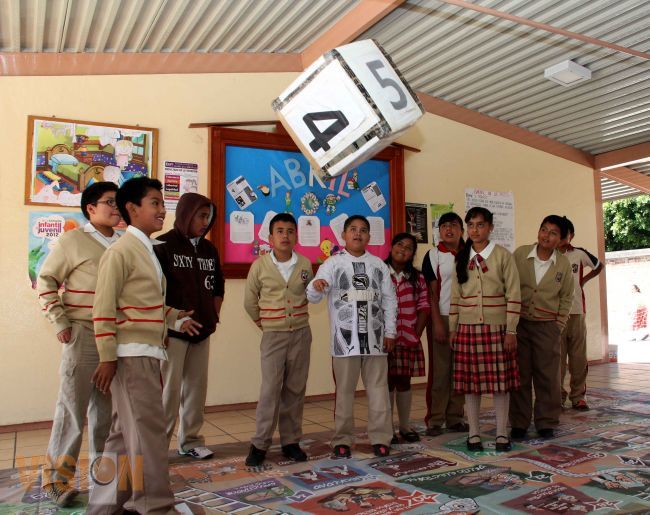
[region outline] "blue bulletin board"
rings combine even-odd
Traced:
[[[397,161],[402,162],[401,149],[390,149],[355,169],[324,182],[311,170],[307,160],[297,149],[287,135],[229,129],[213,128],[213,141],[211,165],[212,197],[218,207],[218,215],[223,223],[216,223],[212,236],[220,251],[226,275],[230,277],[244,277],[251,263],[259,256],[271,251],[268,239],[268,223],[275,214],[285,212],[293,214],[298,224],[298,244],[295,249],[317,265],[344,247],[340,237],[345,219],[354,214],[366,215],[371,224],[371,237],[369,251],[384,259],[388,254],[392,234],[403,230],[403,221],[396,212],[396,203],[400,205],[399,214],[404,212],[403,173],[395,172],[401,176],[401,187],[395,183],[400,177],[392,177]]]

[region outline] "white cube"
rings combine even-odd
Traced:
[[[417,97],[398,71],[385,51],[374,40],[364,40],[339,47],[326,53],[309,66],[272,104],[281,122],[312,166],[323,177],[333,177],[348,171],[369,159],[399,137],[423,115],[423,109]]]

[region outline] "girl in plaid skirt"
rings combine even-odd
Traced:
[[[510,390],[519,388],[519,378],[516,356],[516,330],[521,307],[519,277],[513,257],[506,249],[488,240],[494,227],[492,213],[484,208],[476,207],[469,210],[465,218],[469,238],[466,245],[456,258],[456,273],[452,280],[452,291],[450,317],[450,338],[454,347],[453,379],[455,392],[465,394],[465,404],[470,428],[467,443],[468,451],[482,451],[479,423],[481,394],[492,393],[496,412],[496,451],[510,451],[511,445],[507,433],[507,426]]]
[[[399,233],[392,240],[390,254],[386,260],[396,292],[398,304],[397,321],[397,335],[394,348],[388,355],[388,382],[392,406],[397,405],[399,424],[399,434],[407,442],[419,441],[419,436],[409,425],[411,402],[411,377],[425,376],[425,365],[423,349],[420,339],[430,313],[430,305],[426,282],[421,272],[414,267],[413,261],[417,245],[416,237],[408,233]],[[399,440],[395,434],[391,443],[396,444]]]

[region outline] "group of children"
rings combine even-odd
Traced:
[[[332,365],[336,389],[335,432],[331,443],[333,458],[349,458],[354,441],[354,396],[360,375],[368,398],[368,436],[376,457],[389,456],[391,443],[417,441],[421,437],[410,426],[411,378],[426,375],[421,335],[429,324],[429,387],[427,391],[427,435],[435,436],[447,431],[468,432],[467,449],[482,450],[479,416],[481,394],[492,393],[497,413],[496,451],[509,451],[511,438],[524,438],[533,415],[532,386],[535,390],[534,421],[539,435],[550,438],[558,423],[562,400],[560,360],[568,354],[572,379],[570,397],[575,409],[588,409],[585,399],[586,355],[584,344],[584,309],[573,318],[574,271],[580,276],[580,286],[599,271],[594,257],[570,246],[569,220],[552,215],[543,219],[536,244],[518,248],[513,255],[489,239],[494,226],[490,211],[472,207],[465,216],[469,239],[463,241],[463,221],[456,213],[446,213],[439,221],[440,242],[424,259],[422,273],[413,266],[417,240],[409,233],[396,234],[385,262],[367,251],[371,227],[365,216],[351,215],[343,226],[344,249],[324,262],[314,277],[310,261],[296,252],[297,224],[292,214],[278,213],[269,224],[271,252],[253,262],[246,281],[244,308],[263,333],[260,346],[262,382],[256,414],[256,429],[245,464],[262,465],[278,424],[282,455],[297,462],[309,458],[301,448],[302,418],[311,347],[308,305],[328,298]],[[127,507],[140,513],[175,513],[166,455],[179,413],[178,452],[200,460],[212,456],[200,433],[207,390],[209,338],[216,328],[224,295],[224,281],[216,248],[205,238],[215,220],[215,205],[206,197],[192,193],[181,196],[173,230],[153,240],[150,235],[162,229],[165,213],[159,181],[145,177],[129,180],[119,189],[112,183],[95,183],[82,193],[81,207],[89,223],[62,236],[44,263],[37,284],[42,307],[64,345],[59,396],[41,486],[59,506],[68,506],[79,492],[72,486],[85,417],[88,412],[92,478],[114,478],[94,482],[87,513],[112,513]],[[576,253],[577,271],[557,248],[564,241],[566,257]],[[129,226],[120,238],[114,228],[122,217]],[[395,407],[399,420],[397,434],[392,424]],[[583,266],[595,268],[592,273],[582,278]],[[509,415],[512,428],[509,438],[506,429]]]

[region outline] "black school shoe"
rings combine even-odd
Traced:
[[[402,432],[400,429],[399,432],[400,436],[408,443],[412,443],[420,441],[420,437],[419,437],[418,433],[411,429],[412,430],[410,430],[406,432]]]
[[[476,452],[480,452],[484,450],[483,444],[482,443],[480,439],[480,435],[474,435],[467,438],[466,443],[468,451]],[[479,440],[475,442],[471,442],[470,440],[475,438],[479,438]]]
[[[340,444],[333,447],[332,458],[337,459],[347,459],[351,458],[351,451],[349,446]]]
[[[255,467],[259,466],[265,461],[266,451],[256,448],[252,443],[250,447],[249,453],[245,461],[245,465],[251,467]]]
[[[514,427],[511,429],[511,433],[510,435],[513,440],[521,440],[525,438],[527,433],[527,429],[523,428]]]
[[[374,444],[372,445],[374,454],[376,457],[386,457],[390,455],[390,448],[387,446],[383,444]]]
[[[281,449],[284,456],[297,462],[302,462],[307,461],[307,455],[300,447],[298,443],[293,443],[284,446],[283,445]]]
[[[498,452],[509,452],[512,448],[511,442],[509,438],[506,436],[498,436],[495,441],[495,450]]]
[[[554,432],[553,428],[543,428],[537,430],[538,435],[543,438],[546,439],[554,438]]]

